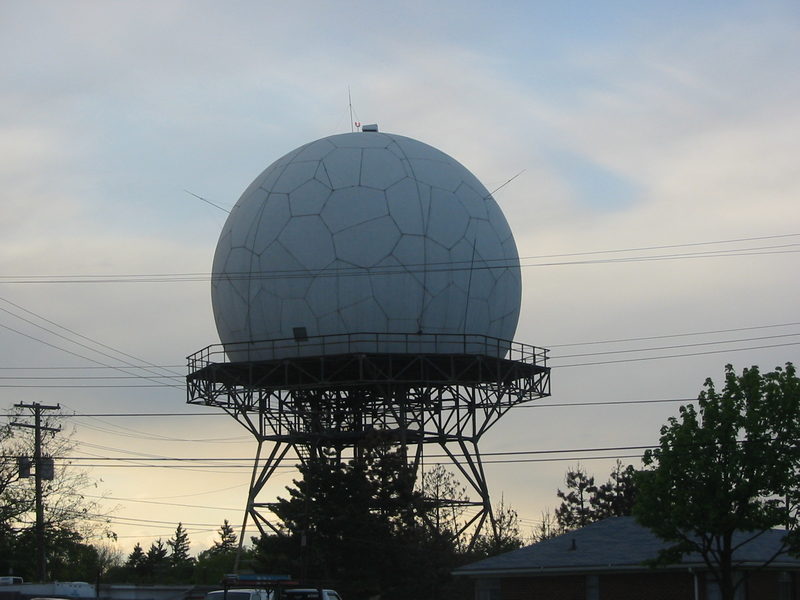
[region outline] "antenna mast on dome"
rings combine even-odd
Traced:
[[[350,118],[351,132],[354,132],[354,127],[353,110],[352,103],[350,86],[348,84],[348,92],[349,112]]]
[[[361,130],[361,121],[354,121],[354,111],[352,102],[350,86],[348,84],[348,97],[349,113],[350,119],[351,133],[355,131],[356,129]]]

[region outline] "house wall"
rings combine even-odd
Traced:
[[[638,600],[645,598],[649,600],[694,600],[694,585],[692,575],[688,573],[658,573],[647,572],[624,574],[597,574],[599,598],[592,598],[587,595],[587,575],[573,575],[503,578],[499,590],[499,598],[491,600]]]
[[[523,577],[491,578],[476,583],[476,600],[643,600],[695,600],[695,577],[687,571],[676,571],[660,572],[646,571],[633,573]],[[800,576],[793,572],[764,571],[749,573],[737,597],[749,600],[800,600]],[[713,600],[709,595],[704,575],[700,575],[698,581],[698,600]],[[587,577],[596,577],[598,596],[593,598],[587,591]]]
[[[599,577],[600,600],[612,599],[619,600],[639,600],[643,598],[650,600],[694,600],[694,580],[693,575],[687,572],[642,572],[640,573],[618,574],[604,574]]]
[[[501,584],[501,600],[585,600],[586,585],[584,576],[568,575],[570,576],[546,576],[526,578],[514,578],[504,579]]]
[[[797,573],[787,572],[763,571],[749,573],[745,582],[746,590],[745,597],[749,600],[800,600],[800,594],[798,594],[797,577]]]

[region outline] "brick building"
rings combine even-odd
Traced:
[[[615,517],[591,524],[581,529],[501,555],[461,567],[453,573],[474,580],[475,600],[718,600],[719,589],[699,555],[686,556],[680,564],[654,568],[643,565],[644,561],[654,558],[665,543],[630,517]],[[799,600],[800,560],[781,551],[785,532],[772,529],[743,544],[736,552],[734,558],[737,575],[743,579],[737,590],[737,600]],[[777,553],[777,557],[765,568],[760,567]],[[737,540],[743,542],[752,536],[742,534]]]

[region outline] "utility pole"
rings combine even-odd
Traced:
[[[42,456],[42,431],[55,432],[60,431],[60,427],[57,428],[42,426],[42,411],[60,409],[60,405],[43,405],[38,403],[28,404],[20,403],[13,405],[17,408],[30,409],[34,417],[34,426],[27,423],[11,422],[12,426],[34,429],[34,451],[35,483],[36,538],[37,570],[37,580],[43,583],[46,579],[46,560],[44,514],[42,491],[42,480],[53,479],[52,458]]]

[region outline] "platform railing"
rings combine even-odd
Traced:
[[[482,356],[493,358],[502,358],[543,367],[547,366],[548,350],[519,342],[475,334],[418,333],[395,333],[358,332],[354,333],[273,339],[210,345],[187,357],[189,372],[195,372],[213,363],[228,363],[266,361],[280,359],[322,357],[359,353],[368,354],[448,354]]]

